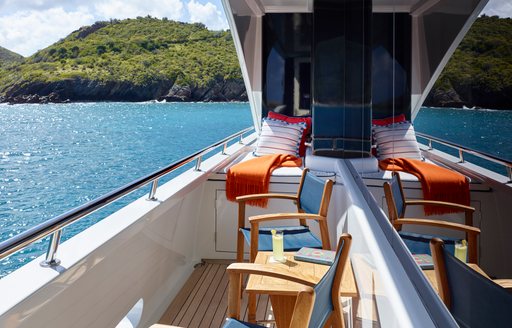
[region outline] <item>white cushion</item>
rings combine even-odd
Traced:
[[[417,143],[413,125],[409,122],[404,122],[402,123],[397,123],[386,126],[374,126],[374,135],[377,146],[378,155],[380,160],[391,158],[404,158],[421,159],[421,154]]]
[[[302,122],[298,123],[288,123],[283,121],[266,118],[262,123],[262,127],[254,154],[257,156],[261,156],[271,154],[287,154],[299,157],[299,147],[303,132],[306,127],[306,124]]]

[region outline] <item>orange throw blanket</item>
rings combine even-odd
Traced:
[[[226,182],[226,191],[227,199],[231,201],[235,201],[237,196],[252,194],[268,193],[270,179],[272,171],[278,167],[282,166],[293,167],[299,167],[302,163],[301,159],[291,155],[277,154],[253,158],[253,159],[233,165],[228,171]],[[246,202],[247,204],[260,207],[267,207],[268,199],[264,198]]]
[[[466,177],[458,173],[433,164],[423,162],[419,160],[402,158],[390,158],[379,162],[379,166],[381,170],[402,171],[412,174],[418,178],[421,183],[423,191],[424,200],[435,200],[455,203],[470,206],[470,198],[469,183]],[[460,212],[457,210],[437,206],[424,206],[425,215],[430,215]]]

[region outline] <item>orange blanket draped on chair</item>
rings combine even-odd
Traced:
[[[456,172],[450,170],[436,165],[413,159],[401,158],[390,158],[379,162],[379,168],[383,170],[398,171],[403,171],[412,174],[418,178],[422,185],[423,195],[425,200],[432,200],[456,203],[468,206],[470,205],[470,198],[469,183],[465,176]],[[457,210],[443,207],[429,206],[424,206],[425,215],[431,215],[458,212]]]
[[[302,159],[291,155],[276,154],[253,158],[250,160],[233,165],[228,171],[226,182],[226,195],[228,200],[235,201],[237,196],[251,194],[268,193],[270,178],[272,171],[278,167],[284,166],[289,167],[298,167],[302,165]],[[246,202],[250,205],[261,207],[266,207],[269,200],[265,198]]]

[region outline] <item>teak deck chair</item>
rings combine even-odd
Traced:
[[[414,254],[426,254],[430,253],[429,244],[430,240],[436,236],[418,234],[400,231],[403,225],[423,225],[461,231],[466,232],[466,238],[468,242],[468,261],[472,263],[477,263],[477,237],[481,230],[473,226],[473,214],[475,208],[459,204],[438,201],[422,200],[406,200],[398,172],[393,172],[391,182],[384,182],[384,188],[389,216],[391,223],[399,233],[402,239],[409,249]],[[465,224],[460,224],[441,220],[437,220],[414,218],[404,218],[406,207],[410,205],[431,205],[448,207],[463,210],[465,213]],[[442,237],[446,240],[447,247],[453,254],[455,242],[458,239]]]
[[[351,244],[351,235],[343,234],[339,240],[336,256],[333,264],[319,282],[315,284],[306,276],[295,276],[287,270],[270,265],[260,265],[252,263],[233,263],[227,269],[229,276],[228,319],[223,328],[254,327],[262,327],[255,324],[239,321],[240,311],[240,297],[243,274],[255,274],[284,279],[305,285],[299,293],[295,304],[290,326],[294,328],[324,327],[327,321],[334,327],[343,327],[343,314],[340,301],[340,290],[343,271],[346,265]]]
[[[299,219],[300,226],[286,226],[277,228],[284,231],[284,251],[296,251],[303,247],[331,249],[327,221],[327,214],[333,186],[333,181],[320,179],[310,172],[306,167],[303,171],[298,191],[296,195],[270,193],[268,194],[255,194],[236,197],[239,205],[238,218],[237,261],[242,263],[244,252],[244,238],[250,246],[250,261],[253,263],[258,251],[272,251],[271,230],[277,227],[272,227],[258,228],[261,222],[276,220],[280,220]],[[249,218],[250,228],[245,227],[245,210],[247,201],[260,198],[271,198],[291,200],[296,202],[297,206],[297,213],[288,213],[270,214],[254,216]],[[321,241],[312,233],[306,223],[306,220],[316,220],[319,224],[321,236]]]
[[[512,294],[504,288],[474,270],[464,263],[453,256],[449,251],[445,249],[444,242],[438,238],[434,238],[430,243],[437,283],[440,297],[452,314],[455,319],[461,327],[509,327],[511,324]]]

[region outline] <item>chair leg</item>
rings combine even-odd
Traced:
[[[245,226],[245,202],[240,202],[238,208],[238,220],[237,241],[237,262],[243,262],[244,254],[244,239],[243,235],[241,231],[241,228]]]
[[[238,230],[237,237],[237,254],[236,261],[239,262],[243,262],[244,256],[244,245],[245,241],[242,233],[239,228]]]
[[[329,235],[327,222],[325,220],[321,220],[320,222],[319,220],[319,225],[321,236],[322,244],[322,248],[328,250],[332,249],[331,248],[330,238]]]
[[[256,294],[252,293],[248,293],[248,321],[251,323],[256,323],[256,313],[257,305],[256,298]]]
[[[253,222],[255,223],[251,223],[251,228],[250,235],[251,233],[250,252],[250,263],[254,263],[256,257],[258,252],[259,232],[259,223],[257,222]]]

